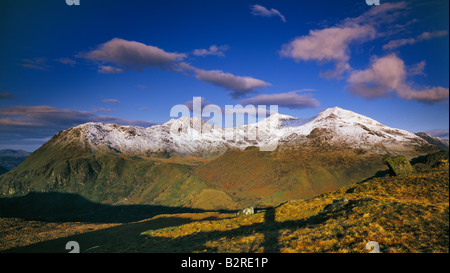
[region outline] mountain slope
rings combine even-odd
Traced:
[[[386,154],[403,154],[412,157],[428,153],[436,149],[420,137],[405,131],[384,126],[369,118],[336,107],[328,109],[311,119],[300,119],[275,113],[264,121],[234,128],[235,141],[228,140],[225,136],[229,132],[222,128],[218,128],[196,118],[173,119],[164,124],[146,128],[97,123],[87,123],[60,132],[32,154],[16,168],[0,177],[0,194],[4,196],[21,196],[33,191],[42,192],[64,192],[78,194],[92,201],[109,204],[120,202],[131,204],[149,204],[214,209],[235,209],[250,205],[270,206],[289,199],[306,198],[366,179],[385,169],[381,159]],[[256,146],[277,143],[277,149],[271,152],[260,151]],[[258,132],[259,142],[247,137],[254,131]]]

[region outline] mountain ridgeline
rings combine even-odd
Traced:
[[[272,206],[291,199],[308,198],[362,181],[388,169],[381,159],[387,155],[404,155],[410,159],[446,148],[444,144],[440,146],[423,136],[385,126],[374,120],[347,110],[336,107],[323,111],[316,117],[306,120],[278,114],[268,117],[265,126],[257,123],[234,128],[235,140],[226,139],[224,129],[215,127],[203,121],[183,117],[147,128],[98,123],[87,123],[62,131],[26,158],[24,162],[14,169],[0,176],[0,193],[3,198],[22,196],[32,192],[60,192],[77,194],[94,202],[105,204],[141,204],[208,209],[239,209],[249,206]],[[258,146],[277,143],[274,151],[261,151]],[[253,130],[257,130],[259,139],[251,140],[245,135]]]

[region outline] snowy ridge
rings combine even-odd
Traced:
[[[223,153],[229,148],[244,149],[249,146],[257,146],[281,143],[293,144],[304,141],[316,136],[325,134],[328,143],[344,144],[350,147],[368,149],[381,153],[388,151],[407,151],[428,143],[420,137],[407,131],[388,127],[372,119],[344,109],[333,107],[325,110],[315,117],[308,119],[303,119],[280,114],[274,114],[260,122],[233,128],[221,128],[215,127],[197,118],[185,118],[173,119],[161,125],[156,125],[148,128],[133,126],[119,126],[114,124],[88,123],[77,126],[63,132],[65,136],[55,141],[64,143],[71,142],[94,151],[113,151],[131,155],[150,156],[161,154],[184,156],[206,156]]]

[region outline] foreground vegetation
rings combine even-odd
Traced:
[[[150,252],[331,252],[367,252],[365,246],[370,241],[377,241],[382,252],[449,252],[449,177],[448,162],[432,170],[399,177],[389,177],[375,178],[306,200],[295,200],[281,204],[276,207],[250,215],[242,215],[223,220],[195,222],[180,226],[147,231],[142,234],[145,239],[140,241],[141,249]]]

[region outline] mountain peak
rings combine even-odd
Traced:
[[[277,112],[273,114],[268,117],[268,118],[275,119],[283,120],[288,119],[298,119],[289,115],[281,114]]]
[[[273,122],[282,123],[285,121],[291,120],[295,120],[299,119],[288,115],[278,113],[275,113],[266,118],[266,121],[270,123],[275,123]]]
[[[325,110],[319,113],[318,117],[327,117],[331,115],[342,118],[349,118],[359,115],[349,110],[343,109],[339,107],[335,106],[337,107],[328,108]]]
[[[382,126],[383,125],[373,119],[363,115],[355,113],[355,112],[338,107],[332,107],[334,108],[329,108],[325,110],[320,113],[319,114],[316,119],[317,121],[328,120],[335,120],[335,121],[339,120],[355,124],[358,123],[366,125]]]

